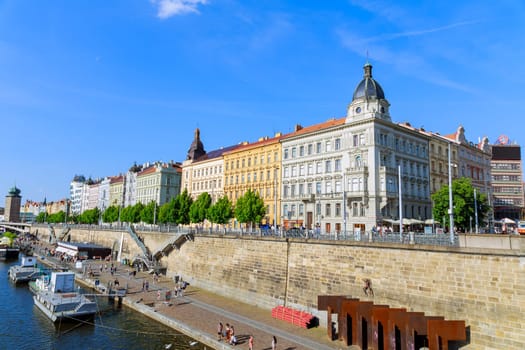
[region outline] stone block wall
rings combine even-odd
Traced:
[[[193,241],[187,241],[161,260],[169,276],[180,275],[193,285],[268,309],[278,305],[285,305],[313,313],[323,322],[325,317],[317,311],[317,295],[345,295],[418,312],[423,312],[429,316],[442,316],[449,320],[465,320],[470,332],[470,344],[463,349],[525,349],[525,257],[522,251],[426,246],[411,246],[396,244],[355,243],[336,241],[312,241],[246,237],[229,237],[206,235],[197,235]],[[72,241],[87,241],[109,246],[120,240],[121,232],[78,230],[71,230]],[[161,247],[169,238],[161,234],[140,233],[151,252]],[[124,251],[130,258],[141,251],[125,231]],[[367,297],[363,291],[365,277],[373,282],[374,297]]]
[[[449,320],[465,320],[470,332],[470,343],[464,349],[525,349],[525,257],[515,252],[493,251],[438,247],[417,247],[402,245],[351,244],[347,242],[320,242],[288,241],[266,239],[196,236],[194,242],[186,242],[179,251],[174,251],[164,260],[170,272],[181,275],[192,283],[206,289],[267,308],[282,304],[317,314],[317,295],[346,295],[395,307],[403,307],[410,311],[418,311],[430,316],[443,316]],[[371,279],[375,297],[367,297],[362,290],[365,278]]]

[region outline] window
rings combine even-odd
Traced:
[[[290,186],[291,192],[290,190],[291,197],[295,197],[296,193],[296,186],[297,185],[293,184]]]
[[[296,149],[294,146],[291,151],[292,151],[292,158],[296,158],[297,154],[296,153]]]
[[[299,215],[302,216],[304,215],[304,206],[303,204],[299,204]]]
[[[341,183],[341,182],[342,181],[339,180],[335,181],[335,192],[338,193],[342,192]]]
[[[335,139],[334,146],[335,146],[335,150],[340,150],[341,146],[341,142],[340,138],[336,138],[338,139]]]
[[[330,152],[332,147],[331,146],[331,141],[326,141],[325,144],[325,152]]]
[[[304,184],[300,183],[302,184],[299,184],[299,195],[302,195],[300,196],[304,195]]]
[[[300,157],[304,156],[304,146],[300,146],[299,151],[299,156],[302,156]]]
[[[365,145],[365,136],[364,134],[360,134],[359,137],[360,146],[361,145]]]
[[[359,145],[359,135],[353,135],[353,146],[356,147]]]
[[[286,198],[288,197],[289,190],[289,186],[288,185],[284,185],[286,186],[283,186],[283,197]]]
[[[322,164],[321,162],[317,162],[316,165],[316,172],[317,174],[321,174],[322,172]]]
[[[317,142],[319,143],[316,143],[316,152],[317,154],[321,153],[321,142]]]
[[[322,185],[321,182],[316,182],[316,194],[321,194]]]
[[[305,168],[304,164],[301,164],[299,167],[299,176],[304,176],[305,174]]]
[[[341,215],[341,205],[340,203],[336,203],[335,206],[335,215],[336,217],[340,217]]]
[[[288,159],[289,150],[287,149],[285,149],[284,152],[284,159]],[[263,157],[262,160],[264,159]],[[263,163],[262,161],[261,163]]]
[[[329,203],[328,202],[325,206],[325,216],[329,217],[330,215],[331,217],[331,204]]]
[[[312,193],[313,188],[312,183],[307,183],[307,192],[308,194],[312,194],[313,192]]]
[[[335,171],[337,172],[342,170],[341,165],[341,159],[336,159],[335,162]]]
[[[296,177],[297,175],[297,168],[296,166],[292,166],[291,171],[291,175],[292,177]]]
[[[313,163],[309,163],[308,166],[308,175],[312,175],[313,173]]]
[[[284,169],[284,178],[288,178],[289,176],[289,169],[290,168],[286,167]]]
[[[326,182],[325,186],[326,192],[324,193],[331,193],[332,191],[332,184],[329,180],[328,182]]]
[[[248,164],[247,164],[249,168],[251,165],[251,158],[248,158]]]
[[[310,144],[308,146],[308,152],[307,150],[308,155],[311,155],[313,151],[313,146],[314,145]]]
[[[326,162],[325,160],[325,172],[327,173],[331,173],[331,160],[327,160]]]

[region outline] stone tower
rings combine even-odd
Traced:
[[[20,217],[21,197],[20,195],[21,191],[15,186],[10,189],[6,197],[4,217],[6,222],[20,222]]]

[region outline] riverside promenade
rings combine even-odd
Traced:
[[[146,272],[138,272],[134,275],[131,267],[115,262],[116,271],[112,275],[110,270],[111,262],[90,260],[84,263],[88,266],[81,271],[68,266],[77,273],[77,282],[91,288],[95,288],[95,280],[100,287],[114,285],[117,279],[120,288],[125,287],[127,292],[122,301],[123,305],[191,337],[213,349],[248,349],[248,340],[251,334],[254,338],[254,350],[271,350],[272,336],[277,338],[277,349],[296,350],[302,349],[323,350],[349,348],[337,341],[330,341],[327,336],[326,329],[320,327],[308,329],[298,327],[271,317],[271,310],[262,309],[236,300],[234,296],[225,297],[188,285],[184,291],[183,296],[175,297],[174,292],[177,285],[173,279],[161,275],[156,282],[153,274]],[[233,325],[238,342],[236,346],[229,345],[224,340],[218,341],[217,328],[219,322]],[[42,262],[63,267],[53,257],[45,257]],[[143,290],[143,285],[147,281],[149,285],[148,291]],[[166,300],[166,291],[171,292],[171,298]]]

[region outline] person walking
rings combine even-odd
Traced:
[[[221,341],[222,340],[223,332],[223,326],[222,322],[219,322],[217,327],[218,341]]]
[[[272,336],[272,341],[271,348],[272,350],[276,350],[277,342],[277,340],[275,336]]]
[[[253,350],[254,340],[253,335],[250,335],[249,341],[248,342],[249,350]]]

